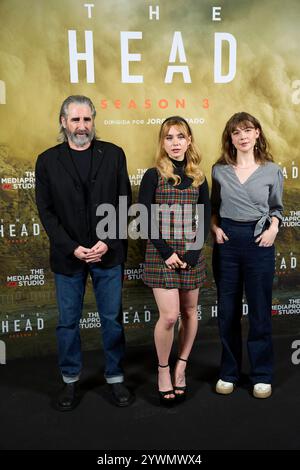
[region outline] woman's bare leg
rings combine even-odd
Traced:
[[[154,332],[154,338],[159,364],[163,366],[168,364],[174,337],[174,327],[179,315],[179,294],[178,289],[173,289],[153,288],[153,292],[159,311],[159,318],[156,324]],[[158,368],[159,373],[158,376],[158,387],[160,391],[167,391],[173,389],[169,367],[164,368]],[[166,398],[170,398],[174,395],[167,395]]]
[[[199,288],[192,290],[179,290],[180,304],[180,309],[181,317],[179,325],[178,339],[179,343],[178,353],[178,357],[187,360],[191,351],[197,332],[198,327],[197,308],[199,292]],[[176,364],[174,374],[174,386],[185,386],[185,374],[186,362],[178,360]],[[177,391],[177,393],[183,393],[183,391]]]

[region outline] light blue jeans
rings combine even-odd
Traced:
[[[122,284],[122,266],[118,265],[112,268],[102,268],[95,264],[90,264],[85,271],[71,275],[55,273],[56,294],[59,313],[57,331],[59,366],[65,383],[73,382],[79,379],[82,366],[82,358],[79,321],[81,317],[86,284],[88,273],[90,273],[101,323],[105,358],[105,376],[107,383],[116,383],[124,381],[122,363],[124,358],[125,344],[124,330],[122,323],[122,308],[121,304]]]

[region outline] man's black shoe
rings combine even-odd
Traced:
[[[123,383],[112,383],[114,384],[109,384],[112,393],[112,397],[114,402],[117,406],[124,407],[130,405],[134,400],[134,395],[129,390]]]
[[[56,405],[57,409],[61,411],[68,411],[72,410],[78,405],[80,401],[79,386],[78,381],[74,382],[65,384],[63,389],[60,391]]]

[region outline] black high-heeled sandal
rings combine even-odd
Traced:
[[[174,388],[173,390],[163,391],[158,390],[160,402],[163,405],[168,406],[172,405],[175,401],[176,396],[175,395]],[[165,365],[162,365],[158,364],[158,367],[162,368],[166,368],[169,367],[169,364]],[[174,395],[173,397],[167,397],[167,395]]]
[[[186,396],[187,388],[186,384],[185,386],[178,386],[174,385],[174,390],[175,398],[177,402],[181,402],[185,400]],[[188,362],[187,360],[180,357],[178,357],[177,360],[180,360],[186,363]],[[180,391],[182,393],[176,393],[176,391]],[[174,377],[174,383],[175,381],[175,375]]]

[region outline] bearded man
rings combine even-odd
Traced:
[[[128,406],[133,400],[133,395],[124,384],[123,360],[125,344],[121,304],[123,269],[123,264],[126,260],[127,242],[117,235],[99,237],[95,230],[102,217],[97,215],[97,208],[103,204],[111,204],[117,211],[120,196],[126,196],[128,205],[131,201],[131,189],[127,171],[125,154],[121,148],[111,143],[97,140],[95,134],[95,122],[96,110],[91,100],[87,97],[79,95],[67,97],[62,104],[59,117],[61,144],[51,148],[39,155],[36,164],[36,201],[40,218],[50,240],[50,265],[54,274],[59,315],[57,329],[59,365],[64,385],[58,396],[56,404],[57,408],[62,411],[72,410],[80,402],[79,379],[82,367],[82,358],[80,336],[80,321],[87,277],[91,277],[101,323],[105,361],[105,378],[110,387],[114,403],[119,406]]]

